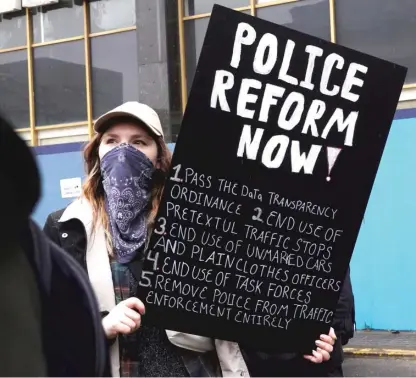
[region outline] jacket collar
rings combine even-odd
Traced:
[[[72,219],[78,219],[83,223],[86,228],[92,224],[93,217],[93,213],[91,204],[84,198],[80,197],[72,202],[64,211],[58,222],[64,222],[68,221]]]

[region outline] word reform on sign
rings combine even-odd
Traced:
[[[253,119],[256,111],[248,106],[256,105],[260,97],[262,98],[257,121],[271,124],[269,117],[271,107],[278,105],[279,98],[283,100],[276,123],[279,128],[289,132],[300,126],[305,112],[307,113],[300,130],[300,134],[309,134],[317,138],[326,139],[335,126],[338,132],[345,132],[344,146],[353,146],[355,129],[359,114],[358,110],[352,110],[346,116],[341,106],[331,110],[322,99],[314,99],[308,109],[305,109],[305,95],[291,89],[298,86],[311,91],[316,90],[312,80],[315,70],[315,63],[318,58],[324,59],[323,67],[320,73],[319,94],[330,97],[337,96],[355,104],[361,96],[352,89],[363,87],[364,81],[358,74],[365,75],[369,69],[365,66],[354,62],[346,65],[344,57],[333,52],[323,58],[324,50],[318,46],[307,45],[304,51],[307,55],[308,62],[305,74],[301,80],[289,74],[296,45],[294,41],[287,39],[277,78],[283,85],[277,85],[250,78],[242,78],[234,110],[237,115],[246,119]],[[286,134],[273,135],[265,144],[260,161],[268,168],[278,168],[282,165],[290,144],[291,171],[295,173],[313,174],[314,168],[322,149],[322,145],[312,144],[308,153],[302,152],[299,140],[291,140]],[[266,76],[270,74],[278,61],[278,38],[270,33],[265,33],[258,41],[252,67],[255,73]],[[236,86],[234,73],[226,70],[216,70],[209,106],[231,113],[230,102],[227,93],[233,90]],[[237,156],[253,160],[257,159],[265,129],[259,127],[254,130],[254,136],[251,125],[244,124],[237,150]],[[244,46],[252,46],[256,41],[257,33],[249,23],[242,22],[237,26],[230,66],[238,70]],[[328,159],[331,170],[341,149],[328,147]],[[330,84],[335,69],[345,72],[342,85]],[[333,112],[322,131],[320,131],[317,122],[322,119],[327,111]]]

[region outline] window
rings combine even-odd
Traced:
[[[52,4],[34,8],[31,9],[33,24],[33,43],[39,43],[83,35],[84,31],[84,27],[83,8],[81,0],[62,0],[57,4]]]
[[[131,31],[119,33],[91,38],[92,87],[93,113],[94,120],[99,116],[124,102],[132,100],[139,100],[138,63],[136,31]]]
[[[0,54],[0,91],[1,95],[0,108],[0,112],[6,116],[13,123],[16,128],[26,128],[30,127],[29,120],[28,78],[27,52],[25,51],[18,51],[3,53]]]
[[[266,7],[256,9],[257,17],[291,28],[295,30],[309,34],[326,40],[330,40],[330,27],[329,4],[329,0],[300,0],[302,1],[290,3]]]
[[[337,42],[343,45],[404,66],[409,68],[405,83],[416,83],[416,45],[414,41],[416,29],[416,0],[408,0],[393,1],[388,0],[336,0]]]
[[[166,28],[166,40],[167,54],[168,76],[169,99],[170,107],[170,120],[168,121],[166,126],[170,125],[171,142],[176,142],[180,129],[182,118],[182,108],[181,85],[180,60],[179,46],[178,17],[178,8],[176,2],[166,2],[166,19],[167,23]]]
[[[89,140],[88,128],[87,124],[82,126],[56,129],[48,130],[39,130],[37,133],[38,141],[38,145],[50,145],[64,143],[85,142]]]
[[[34,82],[35,94],[36,126],[66,123],[87,120],[86,105],[86,92],[84,46],[84,41],[72,41],[74,42],[63,43],[38,47],[34,49]]]
[[[184,23],[185,45],[186,61],[186,68],[187,90],[188,95],[189,95],[198,60],[202,47],[209,22],[210,17],[199,18],[201,19],[189,20],[185,20]],[[242,13],[250,14],[250,11],[243,11]]]
[[[187,89],[188,95],[189,95],[198,60],[202,47],[205,36],[206,31],[209,23],[209,18],[200,18],[202,19],[189,20],[184,22],[185,45],[186,53],[186,67]]]
[[[27,45],[26,44],[26,25],[25,10],[16,12],[3,14],[0,15],[0,49],[3,49]]]
[[[207,13],[211,13],[214,4],[218,4],[230,8],[235,8],[242,7],[251,5],[249,0],[217,0],[213,1],[209,0],[185,0],[185,5],[184,10],[185,16],[189,16],[199,14]]]
[[[136,13],[135,0],[90,0],[89,7],[90,5],[90,15],[91,33],[107,31],[136,25]]]

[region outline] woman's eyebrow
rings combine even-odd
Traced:
[[[147,139],[152,138],[150,136],[145,133],[140,133],[139,131],[139,133],[131,135],[130,139],[131,137],[131,139],[136,138],[145,138]]]
[[[102,137],[106,137],[109,138],[107,137],[116,138],[119,136],[117,134],[113,134],[109,133],[110,134],[106,134]]]
[[[130,139],[139,138],[143,138],[147,139],[151,138],[150,136],[143,132],[143,133],[138,132],[138,133],[133,134],[127,137]],[[118,134],[114,133],[108,133],[110,134],[106,134],[102,137],[107,138],[114,138],[116,139],[120,137]]]

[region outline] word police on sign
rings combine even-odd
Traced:
[[[211,17],[173,158],[171,174],[166,184],[156,223],[143,268],[138,296],[146,303],[146,322],[177,331],[239,342],[253,347],[309,353],[321,333],[328,333],[389,131],[406,73],[405,68],[322,40],[305,34],[216,5]]]

